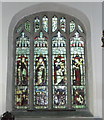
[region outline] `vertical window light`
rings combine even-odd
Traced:
[[[47,33],[48,31],[48,20],[47,16],[44,16],[42,20],[43,28]]]
[[[35,108],[39,109],[44,108],[42,109],[47,108],[48,108],[48,45],[47,40],[48,38],[42,35],[44,34],[41,32],[40,31],[40,36],[35,38],[34,39],[34,104]]]
[[[53,78],[52,76],[53,80],[53,108],[66,108],[67,102],[67,84],[66,69],[66,39],[62,36],[60,32],[59,31],[56,37],[53,37],[52,42],[52,74]]]
[[[19,36],[16,40],[16,58],[15,73],[15,87],[16,85],[15,90],[15,108],[20,109],[27,109],[29,104],[28,94],[29,94],[28,86],[29,84],[29,76],[30,66],[29,68],[30,62],[30,41],[28,37],[26,36],[24,32],[22,32],[20,38]]]
[[[75,108],[85,108],[86,106],[86,94],[85,79],[85,56],[84,51],[85,53],[84,48],[84,41],[83,37],[80,37],[80,34],[77,32],[76,31],[74,38],[73,36],[70,40],[70,44],[71,60],[71,82],[72,98],[72,107]]]
[[[60,20],[60,27],[62,31],[66,32],[66,20],[63,16]]]
[[[55,15],[52,19],[52,32],[55,32],[57,29],[57,17]]]
[[[40,21],[38,17],[36,17],[34,21],[34,30],[35,32],[39,31],[40,27]]]
[[[76,26],[74,21],[71,21],[70,24],[70,32],[73,32],[75,30],[75,26]]]

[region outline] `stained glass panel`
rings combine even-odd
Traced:
[[[54,106],[52,107],[57,108],[65,108],[66,107],[67,99],[67,87],[65,86],[54,86],[53,91],[54,96],[53,97],[53,104]]]
[[[35,32],[39,31],[40,27],[40,21],[39,17],[36,17],[34,21],[34,30]]]
[[[43,28],[47,33],[48,31],[48,20],[47,16],[44,16],[42,20]]]
[[[76,26],[74,21],[71,21],[70,24],[70,32],[73,32],[75,30],[75,26]]]
[[[60,32],[59,31],[56,37],[53,37],[52,42],[52,57],[53,55],[52,60],[52,68],[53,84],[53,107],[56,108],[65,108],[67,103],[67,84],[66,69],[66,39],[62,36]]]
[[[72,107],[75,108],[85,108],[86,106],[86,100],[85,95],[86,97],[85,87],[83,86],[73,86],[72,91]]]
[[[66,20],[63,16],[60,20],[60,26],[61,30],[65,32],[66,30]]]
[[[34,39],[34,104],[35,108],[41,109],[42,108],[47,108],[48,106],[48,48],[47,37],[44,37],[42,32],[40,32],[40,36],[35,38]],[[40,100],[40,104],[39,102]]]
[[[48,87],[44,86],[35,86],[35,87],[34,91],[35,89],[34,94],[35,92],[34,100],[35,108],[40,109],[44,108],[48,108]]]
[[[30,41],[28,37],[26,36],[24,32],[22,32],[20,37],[17,38],[16,45],[16,58],[15,73],[15,87],[16,85],[15,92],[15,107],[18,109],[24,109],[28,108],[29,101],[28,99],[29,89],[28,91],[29,79],[29,72],[30,66],[29,68],[30,60],[30,56],[29,58],[30,50]]]
[[[57,17],[55,15],[52,19],[52,32],[56,31],[57,27]]]
[[[84,51],[85,53],[84,46],[84,41],[83,37],[80,37],[80,34],[77,32],[76,31],[74,38],[73,36],[70,40],[70,48],[71,52],[70,50],[71,56],[71,77],[72,93],[72,107],[77,108],[83,108],[86,106],[85,102],[86,104],[85,97],[86,99],[85,91],[86,87],[85,89],[85,57]],[[84,100],[83,102],[79,99],[83,99]],[[79,101],[79,104],[78,101],[76,99],[80,100]],[[83,87],[84,89],[82,89]],[[78,95],[78,99],[77,97]],[[79,89],[76,89],[77,88]]]

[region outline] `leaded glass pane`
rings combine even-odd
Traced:
[[[52,57],[53,55],[52,60],[52,68],[53,84],[53,107],[56,108],[66,108],[67,102],[67,80],[66,73],[67,75],[66,70],[66,39],[62,36],[60,32],[59,31],[56,37],[53,37],[52,42]]]
[[[74,21],[71,21],[70,24],[70,32],[73,32],[75,30],[75,26],[76,26]]]
[[[65,32],[66,30],[66,20],[63,16],[60,20],[60,26],[61,30]]]
[[[85,56],[84,51],[85,53],[84,48],[84,41],[83,37],[80,37],[80,34],[77,32],[76,31],[74,38],[73,36],[70,40],[70,48],[71,52],[70,50],[71,56],[71,77],[72,93],[72,107],[77,108],[85,108],[86,106],[86,105],[85,102],[86,104],[85,97],[86,97],[85,92],[86,88],[85,87]]]
[[[52,32],[56,31],[57,27],[57,21],[58,23],[57,18],[55,15],[52,19]]]
[[[39,31],[40,27],[40,21],[39,17],[36,17],[34,21],[34,30],[35,32]]]
[[[15,90],[15,108],[20,109],[24,109],[28,108],[29,102],[28,96],[29,92],[28,88],[29,82],[29,76],[30,66],[29,68],[30,62],[30,55],[29,57],[30,51],[30,41],[28,37],[26,36],[24,32],[22,32],[20,38],[19,36],[16,40],[16,56],[15,71],[15,87],[16,85]]]
[[[40,36],[35,38],[34,39],[34,104],[35,108],[39,109],[44,108],[48,108],[48,45],[47,40],[48,38],[42,35],[44,34],[41,32],[40,31]]]
[[[43,28],[47,33],[48,31],[48,20],[47,16],[44,16],[42,20]]]

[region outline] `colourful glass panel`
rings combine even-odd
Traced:
[[[55,32],[57,29],[57,17],[55,15],[52,19],[52,32]]]
[[[83,86],[73,86],[72,91],[72,107],[75,108],[85,108],[86,106],[86,100],[85,95],[86,97],[85,87]]]
[[[42,109],[47,108],[48,108],[48,48],[47,37],[44,37],[42,32],[40,32],[40,36],[35,38],[34,39],[34,107],[38,109],[41,108],[39,109],[44,108]],[[37,92],[38,90],[39,92],[39,93]]]
[[[28,94],[28,90],[27,86],[18,86],[16,89],[15,94],[16,92],[15,97],[16,103],[15,104],[17,109],[22,109],[20,108],[25,109],[26,109],[28,104],[29,104]]]
[[[70,40],[70,46],[71,62],[71,77],[72,93],[72,107],[77,108],[85,108],[86,104],[84,103],[86,103],[85,98],[86,98],[85,91],[86,90],[85,85],[85,56],[84,41],[83,37],[80,37],[80,34],[77,32],[76,31],[74,38],[73,36]],[[80,98],[81,100],[81,98],[84,99],[84,102],[83,102],[79,104],[75,99],[79,99],[79,102],[81,102]],[[76,98],[77,94],[80,97]],[[78,92],[77,89],[74,88],[78,88]],[[81,88],[84,88],[84,91],[83,89]],[[83,92],[81,91],[83,90]]]
[[[35,98],[34,105],[35,103],[35,108],[40,109],[49,107],[48,106],[48,88],[45,86],[35,86],[35,90],[34,88],[35,92],[34,90],[35,94]]]
[[[34,30],[35,32],[39,31],[40,27],[40,21],[38,17],[36,17],[34,21]]]
[[[63,16],[60,20],[60,26],[61,30],[65,32],[66,30],[66,20]]]
[[[52,107],[57,108],[65,108],[66,107],[67,99],[67,87],[65,86],[54,86],[53,91],[54,96],[53,97],[53,104],[54,106]]]
[[[76,26],[74,21],[71,21],[70,24],[70,32],[73,32],[75,30],[75,26]]]
[[[16,45],[16,58],[15,73],[15,87],[16,85],[15,90],[15,108],[20,109],[24,109],[28,108],[29,103],[28,96],[29,92],[28,94],[29,77],[29,73],[30,67],[29,68],[30,60],[30,56],[29,58],[30,50],[30,41],[28,37],[26,36],[24,32],[22,32],[21,36],[17,38]]]
[[[43,29],[47,32],[48,32],[48,20],[47,16],[44,16],[42,20],[43,25]]]
[[[66,69],[66,39],[62,36],[60,32],[59,31],[56,37],[53,37],[52,42],[52,68],[53,84],[53,107],[56,108],[65,108],[67,103],[67,99],[66,99],[67,94],[66,90],[67,92],[67,86],[66,88],[67,84]],[[55,99],[59,96],[58,101]],[[65,91],[65,95],[64,93]],[[62,91],[64,92],[61,92]]]
[[[30,32],[31,29],[31,25],[29,21],[26,21],[25,23],[25,27],[26,31]]]

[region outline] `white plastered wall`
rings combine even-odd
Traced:
[[[1,85],[3,89],[2,99],[2,103],[0,102],[1,105],[0,106],[2,106],[1,114],[6,111],[6,102],[8,103],[8,101],[6,99],[7,93],[6,95],[7,77],[7,70],[8,52],[8,34],[9,26],[13,17],[14,16],[17,14],[17,21],[22,15],[28,15],[31,11],[33,14],[33,9],[37,11],[45,10],[49,10],[50,8],[50,11],[56,10],[58,12],[62,12],[72,15],[76,17],[82,21],[83,24],[84,22],[88,35],[87,33],[87,37],[88,43],[87,41],[89,53],[88,54],[88,63],[89,63],[88,67],[89,75],[88,79],[89,85],[89,90],[91,90],[91,92],[89,94],[89,101],[90,110],[93,114],[94,116],[98,117],[102,117],[102,51],[100,39],[101,38],[102,22],[102,4],[100,3],[61,3],[53,4],[53,6],[51,2],[50,6],[48,2],[48,4],[39,5],[42,7],[37,7],[39,3],[27,3],[23,2],[25,3],[3,3],[3,9],[2,22],[3,20],[2,26],[3,24],[2,31],[2,49],[3,53],[2,58],[2,73],[3,71],[2,80],[2,85]],[[30,6],[32,6],[31,7],[26,10],[23,14],[23,10],[22,12],[18,14],[18,12],[19,12],[25,8],[29,7]],[[90,29],[91,26],[91,32],[89,31]],[[91,48],[90,45],[90,41],[91,43]],[[61,11],[60,11],[60,7],[61,7]],[[15,21],[16,21],[16,17],[15,17]],[[7,108],[10,109],[8,106]],[[35,5],[33,6],[30,5]],[[92,52],[92,56],[91,54]]]

